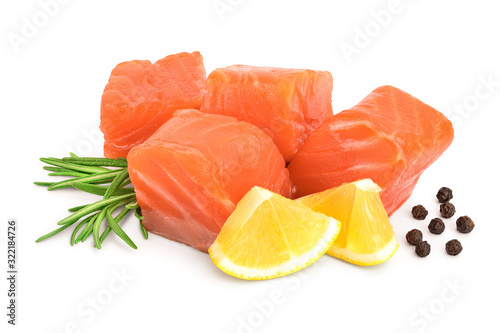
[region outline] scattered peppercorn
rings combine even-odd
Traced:
[[[473,221],[467,216],[461,216],[463,217],[459,217],[456,222],[457,230],[462,233],[469,233],[474,229],[475,225]]]
[[[445,203],[450,201],[453,197],[452,191],[451,189],[446,187],[441,187],[443,188],[440,188],[436,196],[440,204],[441,203]]]
[[[430,243],[429,245],[427,241],[422,241],[416,245],[415,252],[419,257],[425,257],[429,255],[431,248]]]
[[[453,239],[447,242],[445,247],[446,251],[449,255],[453,255],[453,256],[457,255],[461,252],[463,248],[460,242],[456,239]]]
[[[428,211],[421,205],[417,205],[412,208],[412,214],[415,219],[420,220],[424,220],[428,214]]]
[[[439,218],[435,218],[431,220],[428,226],[429,231],[433,234],[441,234],[445,229],[445,225],[443,221]]]
[[[455,207],[453,204],[448,202],[449,203],[444,203],[440,205],[440,212],[443,218],[448,218],[452,217],[455,213],[456,212]]]
[[[416,245],[422,241],[423,236],[421,231],[417,229],[411,229],[406,235],[406,239],[408,242],[408,243],[412,245]]]

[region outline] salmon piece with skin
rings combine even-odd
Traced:
[[[104,135],[104,155],[109,158],[125,157],[132,148],[146,140],[150,136],[171,117],[174,112],[179,109],[199,109],[206,92],[206,74],[201,54],[198,52],[169,55],[153,64],[149,61],[135,60],[121,63],[114,68],[102,95],[101,108],[101,121],[100,128]]]
[[[287,197],[291,196],[291,184],[284,159],[270,137],[254,125],[238,120],[233,117],[203,113],[196,110],[179,110],[145,142],[132,149],[128,156],[128,169],[144,219],[143,224],[148,231],[206,252],[217,236],[226,220],[233,211],[238,201],[254,186],[262,187]]]
[[[383,86],[376,89],[358,104],[350,109],[338,113],[314,131],[308,138],[301,149],[294,157],[288,167],[293,182],[297,189],[297,196],[303,196],[318,192],[350,182],[369,177],[382,188],[381,199],[389,216],[397,210],[410,196],[422,172],[441,156],[451,143],[454,136],[452,124],[443,114],[403,91],[391,86]]]
[[[331,74],[326,71],[321,71],[235,65],[230,67],[216,69],[207,77],[207,94],[201,108],[202,112],[228,115],[253,124],[260,128],[272,138],[288,163],[302,145],[309,134],[316,128],[333,115],[331,101],[333,80]]]

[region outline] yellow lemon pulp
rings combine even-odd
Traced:
[[[316,211],[334,218],[342,223],[340,234],[327,252],[330,255],[358,265],[375,265],[386,261],[394,254],[399,245],[379,195],[381,188],[370,179],[364,179],[351,183],[347,183],[335,188],[300,198],[295,200]]]
[[[228,274],[239,278],[256,280],[267,279],[286,275],[306,267],[315,261],[329,249],[338,235],[340,228],[340,223],[332,218],[317,212],[295,201],[286,198],[259,187],[254,187],[242,198],[222,228],[221,232],[209,249],[210,256],[215,265]]]

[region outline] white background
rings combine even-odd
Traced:
[[[369,332],[457,332],[480,331],[496,326],[499,309],[498,241],[500,226],[496,212],[499,197],[498,156],[500,112],[500,81],[499,6],[492,0],[461,1],[401,0],[395,8],[389,0],[339,1],[303,1],[221,0],[231,8],[219,16],[213,0],[195,1],[65,1],[45,23],[39,1],[2,1],[0,8],[1,36],[0,87],[2,160],[0,220],[2,271],[6,271],[6,219],[17,218],[19,226],[18,246],[18,327],[6,325],[7,284],[3,272],[0,285],[1,331],[16,332],[132,332]],[[100,252],[92,248],[92,241],[70,248],[69,231],[36,245],[34,240],[52,229],[68,208],[94,199],[90,195],[64,190],[49,193],[31,182],[49,179],[37,158],[44,156],[63,157],[71,150],[87,155],[102,155],[102,144],[98,135],[100,97],[112,68],[119,62],[134,59],[156,60],[172,53],[198,50],[203,54],[207,71],[233,64],[245,64],[330,70],[334,76],[333,103],[334,113],[351,107],[379,85],[390,84],[407,91],[453,118],[457,135],[450,149],[424,173],[409,201],[390,218],[401,245],[391,260],[376,267],[360,267],[326,256],[300,274],[262,282],[248,282],[229,277],[217,269],[206,254],[153,235],[146,241],[141,237],[136,220],[131,217],[122,225],[140,249],[135,252],[111,235]],[[429,219],[439,215],[435,194],[442,185],[452,187],[458,215],[448,221],[443,235],[431,235],[426,228]],[[405,233],[416,226],[433,247],[429,258],[418,258],[404,239]],[[460,235],[454,227],[455,217],[468,214],[477,224],[472,234]],[[35,19],[40,27],[15,48],[9,39],[22,35],[23,26]],[[455,258],[444,253],[445,242],[458,237],[465,250]],[[413,220],[409,212],[412,206],[422,203],[431,212],[425,222]],[[106,303],[93,313],[86,302],[95,297]],[[349,43],[358,52],[347,58],[341,49]],[[128,279],[120,284],[114,275],[124,273]],[[392,9],[390,17],[378,15],[373,14]],[[364,38],[359,32],[368,29],[369,36]]]

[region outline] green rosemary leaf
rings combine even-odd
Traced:
[[[127,169],[123,169],[113,180],[106,191],[103,196],[104,199],[109,198],[126,178],[128,178],[128,173]]]
[[[92,174],[105,172],[109,172],[110,170],[108,169],[96,166],[87,166],[70,163],[64,161],[60,159],[52,158],[40,158],[40,161],[44,162],[44,163],[76,171]]]
[[[106,207],[109,211],[109,212],[113,213],[117,208],[126,204],[130,201],[130,198],[126,199],[124,199],[117,202]],[[86,233],[83,238],[82,242],[92,233],[93,229],[94,228],[90,228]],[[106,229],[109,228],[109,225],[108,225]],[[99,242],[102,243],[102,242],[103,241]],[[109,234],[109,231],[108,232]]]
[[[95,181],[89,182],[91,183],[87,183],[85,184],[99,185],[108,184],[114,179],[112,178],[104,178],[103,180]],[[110,185],[106,185],[107,188]]]
[[[85,228],[84,229],[77,238],[75,242],[75,243],[82,242],[82,243],[85,241],[92,231],[93,228],[92,228],[95,221],[97,217],[98,213],[96,213],[90,216],[85,219],[86,221],[88,218],[88,222]]]
[[[124,199],[126,200],[119,201],[114,204],[108,206],[103,210],[108,210],[105,214],[104,218],[108,218],[106,213],[112,214],[115,210],[127,203],[128,199]],[[93,230],[93,234],[95,245],[99,250],[101,247],[102,241],[107,237],[100,238],[99,235],[100,225],[98,228]],[[108,225],[103,233],[104,234],[109,227],[110,231],[109,222]],[[96,241],[96,236],[98,239],[98,241]]]
[[[130,178],[125,179],[122,183],[121,183],[119,187],[124,187],[129,184],[131,183],[131,182]]]
[[[75,183],[71,186],[81,191],[96,195],[102,196],[108,188],[105,186],[101,186],[92,184],[82,183]]]
[[[97,249],[101,249],[101,244],[99,240],[99,233],[101,224],[106,217],[106,213],[109,211],[109,207],[107,207],[102,210],[99,213],[94,223],[93,228],[93,237],[95,246]]]
[[[126,194],[106,199],[100,200],[91,204],[87,205],[83,208],[79,210],[62,220],[57,223],[60,225],[65,225],[63,224],[73,223],[80,219],[80,218],[98,210],[104,207],[117,202],[121,200],[126,199],[132,198],[136,195],[133,193],[129,193],[131,194]]]
[[[134,211],[135,216],[141,221],[145,218],[142,215],[142,213],[140,208],[139,206],[135,208]]]
[[[137,200],[135,200],[130,203],[126,205],[126,207],[132,210],[133,209],[137,209],[135,208],[139,207]]]
[[[114,218],[116,223],[119,223],[130,211],[131,210],[125,207],[124,207],[120,213]],[[100,241],[102,245],[102,243],[107,236],[111,231],[111,227],[108,225],[100,237]]]
[[[105,229],[101,235],[99,239],[100,243],[102,244],[103,242],[109,234],[111,231],[111,229],[108,224]]]
[[[83,205],[74,207],[68,209],[69,212],[75,212],[87,206],[88,204],[87,205]]]
[[[143,235],[146,240],[148,239],[148,232],[144,227],[142,221],[142,220],[138,223],[140,223],[140,227]]]
[[[48,187],[56,183],[54,182],[34,182],[34,184],[40,186],[44,186]]]
[[[84,166],[88,166],[109,167],[127,167],[128,164],[126,160],[122,160],[106,158],[81,157],[65,157],[61,160],[68,162]]]
[[[101,196],[104,196],[109,187],[83,183],[76,183],[72,185],[74,186],[73,187],[79,190],[89,193]],[[134,193],[134,189],[132,188],[117,188],[114,192],[113,190],[112,196],[121,195],[123,194]]]
[[[70,241],[71,246],[73,246],[75,243],[75,239],[76,235],[81,227],[85,224],[89,222],[91,220],[87,218],[80,222],[74,230],[71,236]]]
[[[93,183],[96,181],[111,180],[119,174],[122,170],[117,170],[113,171],[110,171],[103,173],[75,178],[62,181],[49,186],[48,191],[63,188],[72,187],[76,183]]]
[[[47,174],[50,176],[59,176],[76,177],[84,177],[89,175],[85,173],[83,173],[72,171],[62,171],[60,172],[54,172]]]
[[[97,217],[98,213],[95,213],[82,220],[85,221],[87,224],[75,241],[75,244],[79,242],[83,242],[82,243],[85,241],[92,231],[92,227]]]
[[[107,217],[108,224],[115,233],[131,247],[134,249],[137,249],[137,247],[129,237],[118,224],[114,219],[108,210]]]
[[[63,226],[43,236],[42,236],[35,241],[38,242],[39,242],[52,236],[58,233],[72,225],[73,224],[67,224]]]
[[[49,171],[57,172],[70,171],[69,169],[58,167],[47,166],[43,166],[43,169]]]

